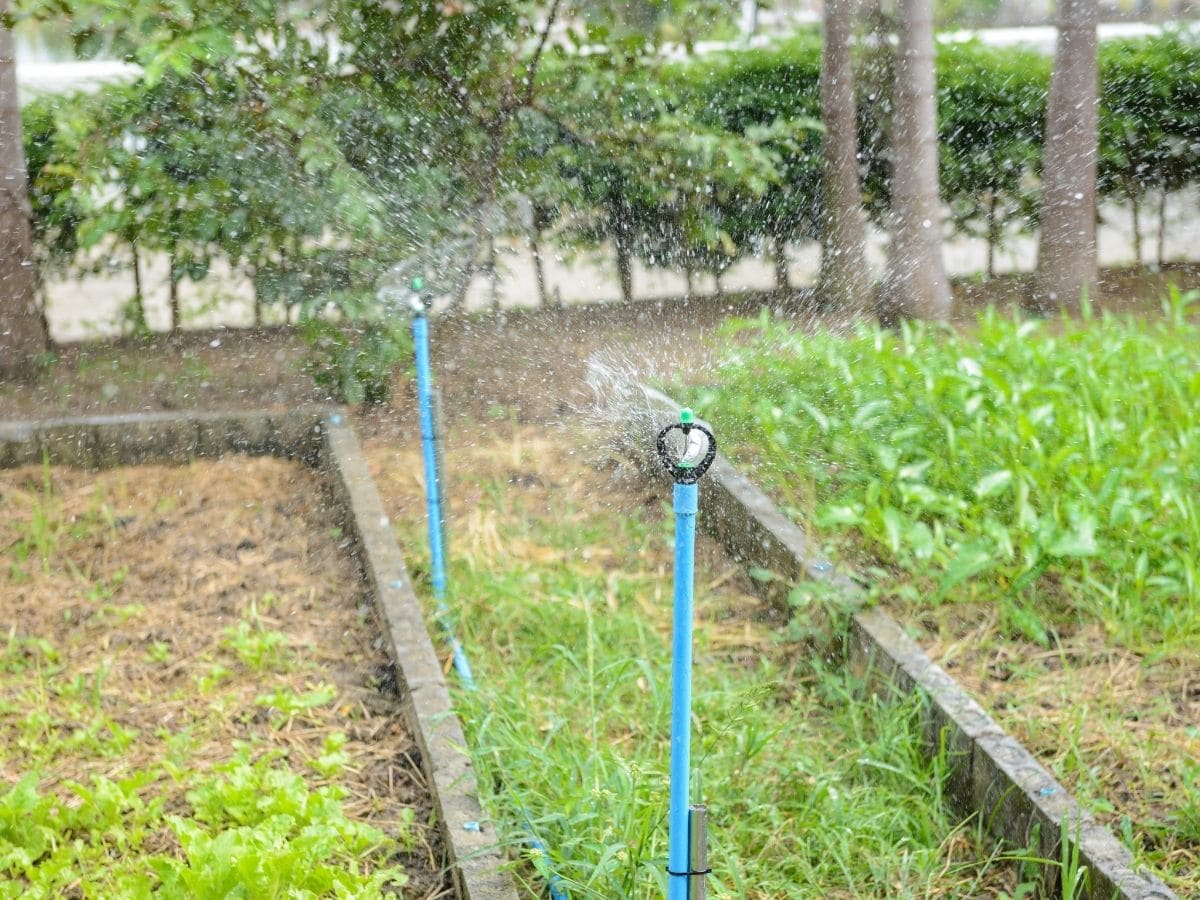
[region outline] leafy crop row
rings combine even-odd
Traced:
[[[192,786],[186,794],[191,816],[168,811],[162,797],[146,798],[145,788],[166,773],[143,771],[118,780],[96,775],[89,784],[66,782],[65,797],[38,791],[38,774],[30,773],[0,796],[0,897],[51,897],[70,890],[84,896],[149,897],[155,895],[205,897],[379,897],[387,887],[399,887],[406,880],[400,868],[381,866],[366,874],[362,861],[387,843],[386,835],[371,826],[345,818],[341,803],[346,793],[333,785],[312,789],[275,754],[256,755],[244,745],[232,760],[205,772],[173,772],[174,777]]]
[[[1197,298],[1175,293],[1164,320],[1151,324],[1107,315],[1100,322],[1049,323],[986,312],[971,335],[926,325],[908,325],[898,334],[862,326],[849,335],[803,335],[765,319],[737,327],[743,333],[696,402],[743,454],[760,462],[760,477],[783,493],[794,514],[843,547],[859,544],[880,566],[883,589],[924,603],[996,600],[1010,632],[1047,645],[1055,629],[1099,621],[1113,641],[1142,652],[1196,646],[1200,631],[1200,332],[1186,314]]]

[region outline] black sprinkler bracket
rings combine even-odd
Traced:
[[[716,440],[711,430],[695,420],[691,411],[686,409],[681,411],[679,422],[669,424],[659,432],[656,443],[656,447],[659,458],[670,475],[677,484],[695,484],[712,464],[717,452]],[[684,439],[684,448],[682,453],[677,457],[667,443],[667,436],[674,430],[680,431]],[[705,445],[702,457],[693,433],[702,434]]]

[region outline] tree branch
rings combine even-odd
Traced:
[[[556,20],[560,6],[561,0],[553,0],[546,22],[541,32],[533,55],[526,69],[525,88],[522,105],[528,107],[533,100],[536,78],[544,50],[551,30]]]

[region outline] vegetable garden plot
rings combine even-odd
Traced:
[[[595,471],[570,451],[566,435],[498,424],[446,436],[451,601],[478,688],[457,693],[477,769],[504,838],[529,861],[521,871],[525,896],[539,896],[552,872],[573,897],[660,897],[665,879],[671,594],[670,490],[653,489],[623,468]],[[921,760],[917,708],[859,699],[853,683],[809,655],[768,616],[742,570],[702,539],[697,564],[698,615],[695,677],[694,785],[710,809],[710,895],[719,897],[1000,896],[1034,874],[981,853],[973,825],[955,826],[943,804],[944,763]],[[368,442],[368,458],[419,581],[427,576],[418,449]],[[531,833],[547,847],[546,853],[527,850]]]
[[[1200,543],[1194,500],[1200,484],[1195,452],[1200,406],[1196,327],[1188,318],[1188,297],[1173,296],[1160,320],[1104,319],[1062,326],[984,314],[971,336],[919,327],[894,335],[863,329],[845,337],[799,335],[763,321],[737,335],[707,386],[684,393],[724,424],[730,454],[811,534],[866,575],[875,598],[921,630],[933,657],[966,685],[1147,863],[1184,896],[1197,891],[1200,793],[1200,697],[1193,686],[1200,680],[1200,604],[1195,592]],[[801,585],[790,596],[800,617],[831,599],[816,585]]]
[[[391,671],[371,608],[338,532],[321,524],[330,519],[317,474],[290,462],[233,457],[184,467],[142,466],[91,473],[52,466],[0,471],[0,607],[8,624],[0,668],[0,896],[146,896],[157,889],[167,896],[221,895],[240,886],[257,896],[449,896],[434,830],[426,827],[430,798],[388,685]]]

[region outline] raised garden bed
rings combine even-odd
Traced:
[[[1195,327],[1187,318],[1186,298],[1176,297],[1162,321],[1104,320],[1087,324],[1016,322],[988,315],[971,338],[916,329],[903,334],[801,337],[765,322],[731,342],[727,360],[693,396],[725,426],[726,446],[808,533],[809,556],[831,555],[860,572],[868,589],[861,597],[889,609],[949,672],[962,680],[1114,832],[1143,866],[1151,866],[1184,896],[1196,892],[1200,790],[1196,636],[1196,566],[1195,465],[1190,448],[1196,432]],[[811,572],[795,571],[803,583],[789,597],[798,615],[807,617],[847,595],[826,591]]]
[[[8,627],[0,673],[0,749],[6,818],[0,891],[111,897],[153,890],[217,892],[239,886],[258,895],[294,890],[416,897],[447,896],[429,795],[395,697],[380,690],[392,676],[375,617],[340,535],[322,520],[318,478],[294,462],[238,458],[179,467],[147,466],[91,472],[44,465],[0,471],[0,610]]]
[[[6,871],[18,893],[138,894],[159,886],[187,893],[247,886],[266,895],[300,885],[318,896],[391,892],[407,897],[480,899],[512,896],[494,849],[495,839],[479,808],[460,732],[395,543],[388,535],[354,435],[335,412],[156,415],[0,425],[0,475],[10,535],[5,546],[11,621],[5,663],[19,678],[8,679],[5,757],[9,778]],[[105,469],[97,474],[61,469],[59,461]],[[276,456],[290,460],[248,459],[239,453]]]
[[[479,688],[456,691],[468,740],[503,836],[528,862],[518,873],[523,897],[544,896],[546,878],[557,876],[572,896],[661,897],[665,863],[671,587],[669,491],[652,486],[630,466],[606,463],[598,470],[580,455],[569,434],[495,422],[486,429],[452,430],[445,440],[446,485],[451,507],[451,601]],[[697,567],[698,607],[696,676],[698,786],[711,810],[713,893],[766,898],[922,895],[945,897],[1009,896],[1040,879],[1047,867],[1006,861],[980,833],[978,820],[964,823],[948,809],[946,760],[925,760],[920,750],[921,702],[864,697],[861,681],[810,650],[760,599],[744,569],[709,540],[702,540]],[[376,439],[365,446],[371,468],[422,592],[428,589],[419,455],[415,443]],[[546,852],[529,850],[530,834],[545,845]]]

